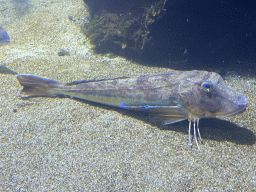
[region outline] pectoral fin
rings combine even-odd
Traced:
[[[163,125],[166,125],[176,123],[187,119],[187,117],[183,116],[178,116],[180,117],[174,116],[176,117],[172,116],[163,116],[159,115],[157,116],[149,115],[153,121],[154,120],[160,122],[162,122]]]
[[[149,113],[149,118],[154,121],[160,122],[164,125],[175,123],[182,121],[188,118],[183,114],[181,112],[179,113],[178,114],[176,110],[169,110],[169,113]]]
[[[127,109],[140,111],[145,112],[147,112],[150,119],[154,121],[160,122],[165,125],[174,123],[182,121],[188,119],[187,115],[181,110],[179,106],[124,106],[121,108]]]

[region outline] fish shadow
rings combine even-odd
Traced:
[[[241,145],[253,145],[256,141],[256,137],[252,131],[243,127],[238,126],[238,125],[228,121],[214,118],[205,118],[201,119],[199,123],[200,133],[203,140],[207,140],[208,139],[218,141],[227,141],[235,143]],[[96,106],[103,108],[107,110],[113,110],[118,112],[125,116],[126,115],[131,117],[145,122],[157,127],[161,130],[170,130],[183,133],[188,135],[188,129],[189,125],[187,120],[186,120],[172,124],[166,125],[162,125],[158,122],[152,120],[148,117],[148,113],[144,112],[140,112],[132,110],[123,109],[115,107],[83,100],[75,98],[74,99],[81,102]]]
[[[208,140],[223,141],[227,141],[241,145],[254,145],[256,141],[256,137],[252,131],[246,128],[238,126],[238,125],[229,121],[219,119],[215,118],[203,118],[205,119],[201,119],[199,123],[200,133],[203,140]],[[188,120],[186,120],[172,124],[166,125],[162,125],[158,122],[153,121],[149,118],[147,113],[127,110],[121,109],[117,109],[118,112],[131,117],[145,122],[158,127],[161,130],[166,130],[166,131],[170,130],[183,133],[187,135],[188,135],[188,130],[189,124]],[[191,132],[193,135],[193,130]]]
[[[207,139],[211,140],[220,141],[227,141],[235,143],[241,145],[254,145],[256,141],[256,137],[252,131],[243,127],[241,127],[234,123],[224,120],[213,118],[203,118],[205,119],[201,119],[199,123],[200,133],[203,140],[207,140]],[[161,130],[171,130],[184,133],[184,134],[188,134],[188,121],[183,121],[178,123],[177,123],[160,127]],[[193,131],[190,132],[193,134]]]

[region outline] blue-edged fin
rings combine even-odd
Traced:
[[[170,124],[182,121],[188,119],[188,118],[185,112],[181,110],[180,106],[176,105],[178,106],[125,106],[121,108],[127,109],[140,111],[145,112],[147,112],[149,117],[151,121],[160,122],[164,125]]]

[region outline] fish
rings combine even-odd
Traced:
[[[199,120],[202,118],[221,118],[238,114],[244,112],[247,106],[247,101],[244,96],[226,84],[221,76],[215,72],[201,71],[196,70],[192,71],[173,71],[165,73],[150,75],[142,75],[130,77],[119,77],[110,79],[90,80],[85,80],[68,83],[62,83],[48,78],[32,75],[21,74],[16,77],[23,88],[20,93],[27,95],[26,98],[38,96],[49,96],[51,97],[62,96],[94,102],[124,109],[146,112],[152,120],[160,121],[164,125],[171,124],[185,120],[189,120],[188,136],[189,144],[192,148],[191,137],[192,124],[193,124],[194,138],[197,148],[200,150],[197,140],[197,134],[202,143],[202,141],[199,129]]]
[[[10,38],[7,32],[0,26],[0,46],[5,45],[9,43],[10,43]]]

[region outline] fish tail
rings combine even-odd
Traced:
[[[50,79],[38,76],[30,75],[18,75],[17,78],[22,87],[24,88],[20,91],[23,93],[30,96],[56,96],[56,95],[53,90],[56,88],[60,87],[62,84],[57,81]]]

